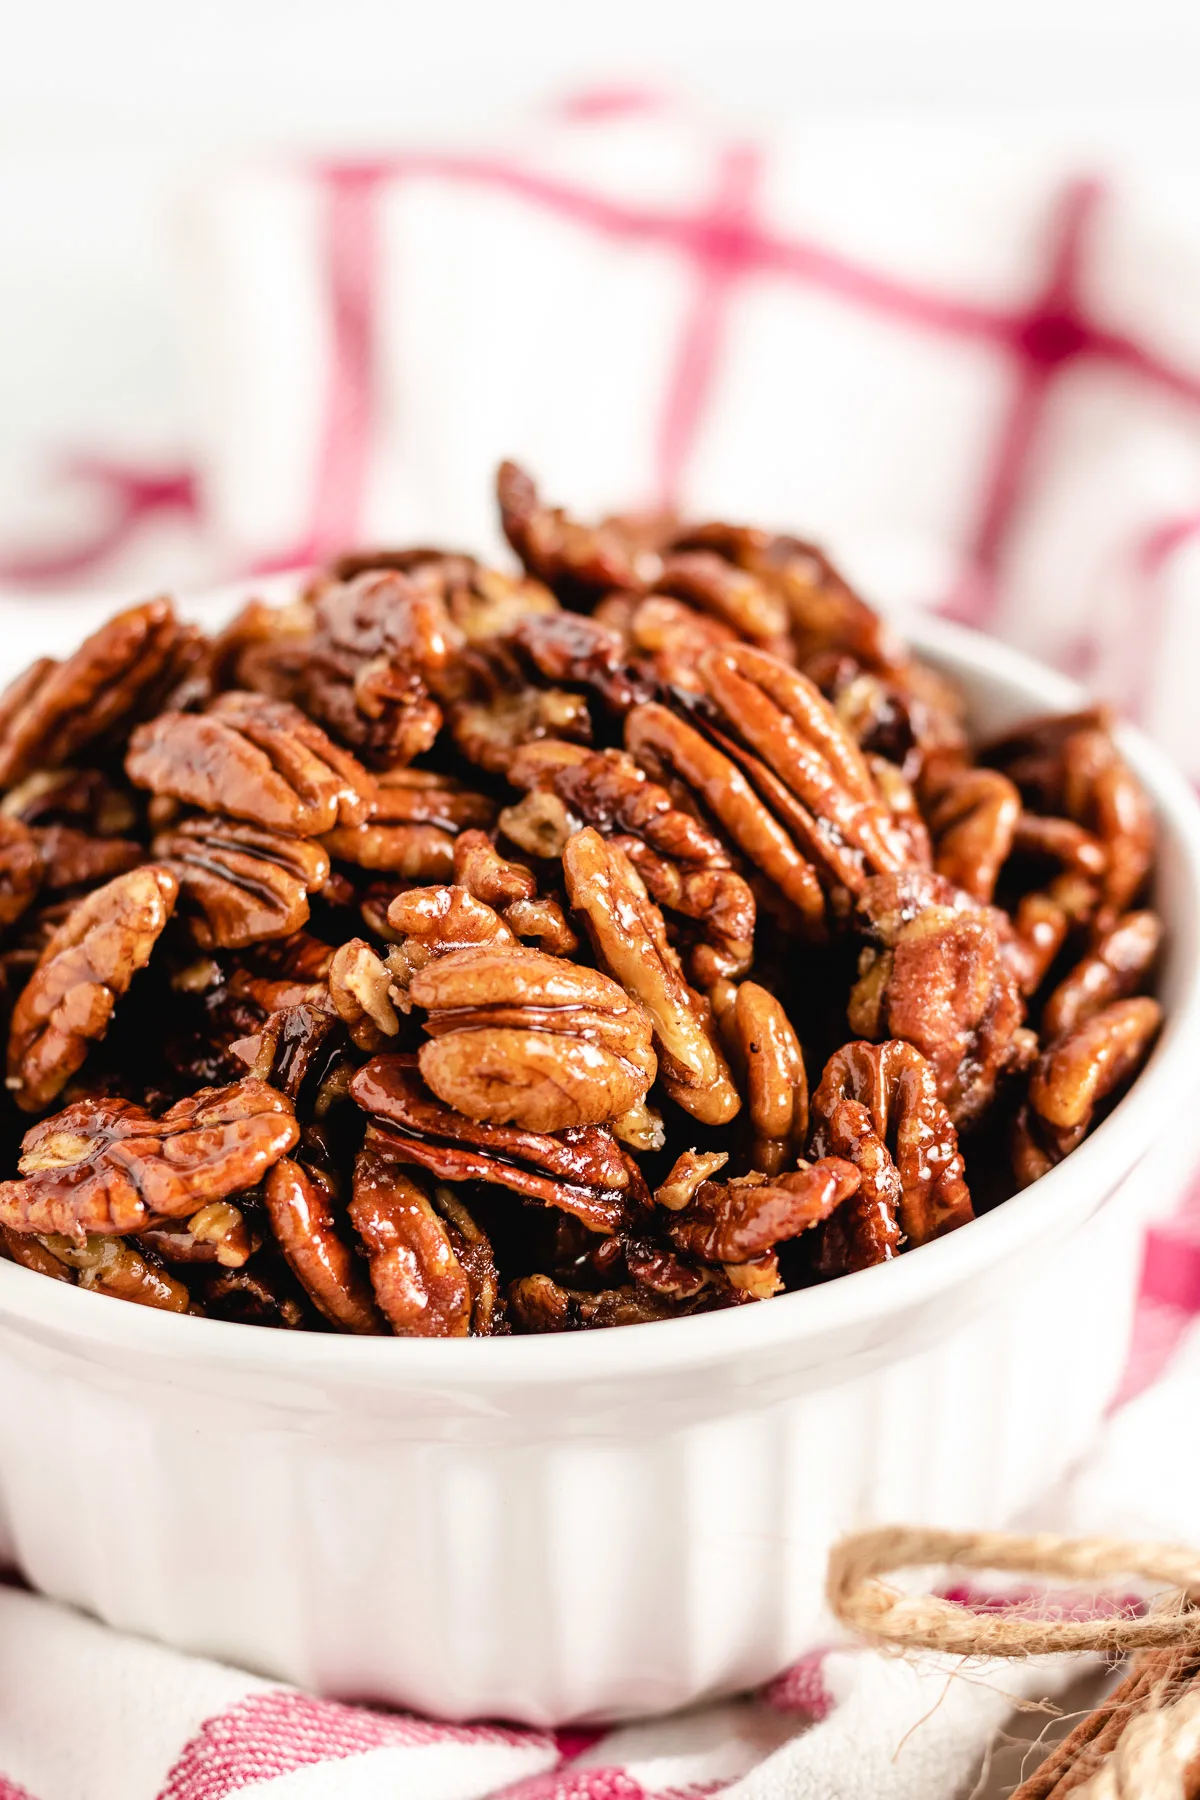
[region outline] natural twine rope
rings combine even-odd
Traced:
[[[879,1643],[972,1656],[1014,1657],[1062,1652],[1101,1652],[1120,1656],[1139,1649],[1176,1648],[1200,1653],[1200,1610],[1189,1610],[1194,1596],[1200,1602],[1200,1554],[1182,1547],[1109,1538],[1071,1539],[1050,1534],[962,1533],[890,1526],[853,1535],[834,1546],[828,1565],[827,1598],[834,1615],[856,1632]],[[1130,1573],[1176,1590],[1145,1615],[1074,1619],[1023,1617],[1017,1613],[976,1612],[931,1594],[909,1596],[875,1578],[888,1571],[937,1564],[1025,1573],[1083,1583]]]
[[[1097,1652],[1120,1656],[1136,1651],[1176,1651],[1179,1668],[1192,1667],[1189,1685],[1169,1699],[1166,1686],[1155,1687],[1128,1718],[1102,1766],[1079,1786],[1067,1779],[1074,1800],[1186,1800],[1193,1793],[1200,1748],[1200,1677],[1190,1659],[1200,1660],[1200,1554],[1182,1547],[1109,1538],[1074,1539],[1048,1534],[966,1533],[894,1527],[860,1533],[841,1541],[830,1555],[826,1596],[835,1615],[854,1631],[878,1644],[903,1649],[928,1649],[966,1656],[1014,1657],[1065,1652]],[[1168,1588],[1144,1615],[1083,1619],[1022,1616],[1019,1611],[978,1612],[932,1594],[908,1596],[878,1578],[891,1570],[948,1564],[979,1570],[1003,1570],[1087,1584],[1129,1573]]]

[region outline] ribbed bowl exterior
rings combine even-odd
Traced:
[[[821,1593],[827,1549],[848,1528],[886,1520],[989,1528],[1009,1519],[1080,1453],[1115,1388],[1125,1356],[1136,1284],[1138,1208],[1125,1190],[1024,1280],[948,1330],[926,1318],[901,1338],[800,1376],[793,1395],[778,1371],[765,1398],[752,1382],[711,1384],[711,1402],[632,1381],[573,1421],[560,1393],[463,1417],[389,1400],[364,1406],[337,1392],[188,1384],[111,1358],[101,1363],[9,1324],[0,1329],[0,1500],[12,1558],[34,1586],[121,1627],[336,1695],[379,1699],[454,1718],[498,1716],[541,1724],[660,1711],[762,1681],[828,1635]]]

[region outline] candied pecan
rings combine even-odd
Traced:
[[[206,664],[207,699],[214,693],[232,688],[254,691],[278,700],[292,700],[295,694],[299,671],[308,657],[315,621],[313,608],[309,600],[302,598],[277,606],[252,598],[209,643]]]
[[[662,1083],[670,1096],[695,1118],[710,1126],[728,1123],[742,1105],[718,1043],[710,1006],[686,983],[666,936],[662,917],[625,855],[590,828],[573,835],[564,849],[563,867],[570,904],[583,918],[599,960],[651,1018]]]
[[[330,831],[338,824],[350,828],[362,825],[374,809],[374,782],[364,769],[294,705],[257,694],[233,691],[220,695],[205,713],[164,712],[133,731],[124,765],[131,782],[158,795],[167,795],[206,811],[226,814],[274,830],[307,837]]]
[[[728,1152],[699,1152],[693,1149],[678,1156],[665,1180],[655,1189],[653,1197],[656,1205],[677,1212],[687,1206],[702,1183],[728,1163]]]
[[[95,837],[69,826],[56,824],[33,827],[32,835],[42,861],[44,890],[49,894],[97,886],[134,868],[144,861],[146,853],[140,844],[132,840],[113,837]]]
[[[854,1164],[834,1156],[811,1164],[802,1161],[794,1171],[769,1176],[756,1171],[727,1181],[703,1181],[684,1209],[675,1212],[668,1229],[677,1249],[706,1263],[740,1264],[755,1259],[779,1243],[795,1237],[826,1220],[860,1185],[860,1170]]]
[[[1100,935],[1089,951],[1049,995],[1042,1013],[1042,1033],[1048,1043],[1075,1030],[1109,1004],[1135,994],[1153,967],[1162,938],[1161,922],[1153,912],[1143,911],[1126,914]]]
[[[491,824],[496,809],[487,797],[467,790],[450,776],[405,768],[386,771],[378,779],[373,817],[369,822],[354,826],[344,825],[325,834],[323,841],[333,856],[363,868],[399,874],[410,880],[441,880],[450,874],[456,833]]]
[[[267,939],[290,937],[306,923],[310,914],[308,895],[319,889],[330,875],[327,851],[312,840],[287,836],[245,823],[200,816],[154,837],[152,852],[178,881],[183,911],[188,914],[193,935],[201,948],[238,948]]]
[[[374,570],[325,586],[315,598],[313,638],[299,677],[295,698],[309,713],[377,767],[388,768],[405,763],[432,746],[443,717],[433,693],[449,674],[462,641],[439,596],[399,571]]]
[[[878,947],[865,949],[848,1007],[850,1030],[869,1039],[900,1038],[913,1045],[933,1067],[940,1095],[956,1125],[974,1120],[992,1103],[999,1080],[1025,1066],[1035,1052],[1035,1041],[1023,1024],[1025,1011],[1017,979],[1005,951],[998,913],[977,905],[943,878],[912,872],[904,876],[878,876],[864,886],[858,914],[865,932]]]
[[[763,872],[795,910],[809,935],[817,933],[825,917],[825,897],[813,866],[731,758],[665,706],[653,702],[633,709],[626,719],[625,746],[650,776],[660,779],[677,776],[698,798],[729,834],[752,868]]]
[[[515,1328],[525,1334],[588,1328],[602,1328],[651,1322],[672,1318],[689,1309],[641,1284],[595,1292],[570,1290],[561,1286],[546,1274],[534,1274],[518,1278],[508,1289],[507,1306]]]
[[[422,1046],[417,1061],[427,1084],[440,1099],[471,1119],[517,1124],[530,1132],[547,1132],[616,1120],[644,1099],[657,1071],[648,1019],[618,984],[601,973],[534,951],[484,945],[434,959],[411,979],[408,997],[427,1012],[425,1028],[431,1040]]]
[[[488,772],[504,775],[515,752],[523,745],[548,737],[567,737],[583,743],[591,742],[592,728],[586,697],[560,689],[528,686],[514,690],[501,688],[483,700],[460,700],[449,708],[449,725],[455,744],[467,760]]]
[[[402,1011],[410,1011],[409,989],[413,976],[433,958],[485,943],[516,945],[515,936],[493,908],[474,898],[465,888],[451,885],[409,890],[393,897],[386,911],[388,934],[397,940],[396,948],[388,954],[387,965],[393,979],[393,998]]]
[[[551,614],[534,615],[521,621],[513,634],[513,642],[528,656],[541,676],[561,687],[581,685],[595,692],[610,712],[623,715],[632,706],[651,697],[654,687],[626,663],[620,636],[593,618],[562,611]]]
[[[594,1232],[612,1232],[624,1221],[630,1204],[644,1204],[646,1197],[635,1165],[626,1159],[608,1131],[598,1125],[569,1128],[553,1135],[529,1132],[513,1126],[474,1122],[434,1099],[424,1087],[413,1060],[387,1054],[375,1058],[356,1074],[349,1087],[352,1098],[377,1123],[368,1131],[368,1142],[393,1160],[424,1166],[444,1181],[479,1180],[498,1185],[575,1215]]]
[[[18,819],[0,815],[0,929],[13,924],[32,903],[40,888],[44,869],[42,852],[30,829]]]
[[[501,463],[497,477],[497,495],[504,534],[527,570],[564,598],[597,596],[611,589],[643,587],[657,575],[658,559],[652,553],[639,549],[618,523],[588,527],[571,520],[563,510],[545,507],[531,478],[513,461]]]
[[[750,570],[744,569],[711,550],[669,551],[654,585],[657,591],[681,600],[718,619],[742,639],[790,658],[789,613],[782,596]]]
[[[58,824],[71,826],[93,837],[123,837],[137,824],[137,811],[129,794],[98,769],[37,769],[8,792],[0,803],[0,816],[15,818],[32,828]]]
[[[270,1013],[258,1031],[229,1045],[229,1054],[251,1074],[296,1101],[306,1083],[320,1083],[341,1055],[345,1038],[340,1023],[324,991],[318,991],[313,997],[284,1005]]]
[[[1162,1015],[1157,1001],[1142,997],[1114,1001],[1096,1013],[1087,1014],[1046,1050],[1030,1076],[1029,1101],[1040,1116],[1059,1131],[1087,1131],[1097,1104],[1116,1089],[1141,1065],[1158,1032]]]
[[[0,694],[0,786],[9,787],[35,768],[52,768],[66,763],[81,747],[109,735],[144,706],[169,669],[180,631],[169,600],[157,599],[116,614],[95,632],[63,663],[42,658]]]
[[[892,824],[894,840],[907,866],[913,868],[931,868],[933,860],[932,847],[928,829],[920,810],[914,789],[900,768],[873,752],[867,752],[865,761]]]
[[[371,571],[397,570],[434,595],[444,604],[449,617],[469,645],[483,644],[508,635],[525,615],[557,611],[559,603],[553,594],[537,580],[492,569],[470,556],[422,547],[408,549],[360,552],[340,558],[333,568],[333,579],[344,582]]]
[[[144,967],[174,907],[178,890],[174,876],[164,867],[150,866],[123,874],[78,902],[45,945],[36,967],[14,1008],[8,1046],[8,1086],[23,1111],[36,1112],[50,1102],[83,1064],[90,1043],[105,1036],[118,998],[127,992],[135,972]]]
[[[68,1266],[50,1251],[40,1237],[15,1232],[8,1226],[0,1225],[0,1248],[7,1259],[28,1268],[33,1272],[74,1285],[74,1277]]]
[[[370,1284],[352,1249],[339,1234],[326,1187],[317,1175],[285,1156],[272,1167],[263,1190],[264,1203],[278,1246],[318,1311],[337,1328],[356,1334],[378,1334],[384,1330],[383,1321],[374,1303]]]
[[[814,683],[773,656],[748,645],[704,656],[699,672],[721,717],[720,746],[736,759],[777,812],[810,861],[831,880],[857,893],[870,873],[895,873],[909,864],[909,846],[903,833],[897,831],[862,755]]]
[[[135,1303],[177,1313],[187,1312],[191,1306],[191,1295],[186,1285],[144,1255],[140,1246],[129,1243],[118,1237],[92,1235],[79,1240],[59,1235],[48,1235],[45,1247],[65,1265],[77,1271],[77,1286]]]
[[[564,803],[564,825],[586,824],[615,839],[641,877],[652,899],[667,911],[702,928],[701,940],[687,947],[690,971],[702,988],[745,972],[752,960],[755,919],[754,897],[744,878],[732,869],[729,854],[721,840],[695,815],[676,806],[666,788],[651,780],[630,754],[615,750],[598,752],[550,741],[520,750],[509,769],[512,784],[552,791]]]
[[[1099,899],[1111,917],[1127,910],[1143,887],[1153,859],[1156,833],[1153,810],[1146,794],[1116,746],[1107,709],[1095,708],[1081,713],[1033,721],[988,747],[983,759],[1002,770],[1017,784],[1027,807],[1036,813],[1059,815],[1090,832],[1103,848],[1106,866],[1098,883]]]
[[[295,1145],[300,1132],[287,1099],[258,1081],[248,1079],[223,1089],[205,1089],[177,1103],[156,1120],[143,1108],[123,1099],[82,1100],[26,1132],[19,1164],[24,1179],[0,1183],[0,1219],[16,1231],[59,1233],[79,1241],[84,1235],[133,1233],[158,1218],[192,1217],[205,1203],[249,1190],[259,1182],[271,1165]]]
[[[242,1268],[260,1246],[262,1240],[251,1228],[242,1209],[225,1200],[208,1202],[192,1218],[179,1223],[167,1221],[138,1232],[139,1243],[157,1253],[166,1263],[215,1264],[229,1268]]]
[[[396,1036],[399,1030],[399,1019],[391,995],[392,977],[386,965],[363,939],[355,938],[340,946],[332,958],[328,973],[329,998],[358,1048],[369,1053],[379,1050],[387,1039]]]
[[[709,650],[738,642],[737,633],[718,619],[658,592],[638,599],[621,594],[601,603],[594,615],[602,624],[621,634],[626,661],[659,686],[679,688],[687,692],[703,693],[703,686],[696,671],[700,657]]]
[[[370,1147],[361,1150],[355,1164],[354,1189],[348,1213],[368,1252],[371,1282],[379,1305],[395,1333],[402,1336],[459,1337],[470,1335],[480,1289],[489,1279],[475,1256],[476,1282],[457,1252],[467,1246],[455,1223],[442,1218],[422,1188],[410,1175]],[[494,1270],[491,1276],[491,1294],[481,1297],[489,1318],[494,1304]],[[482,1236],[475,1227],[477,1254]],[[469,1217],[463,1209],[456,1209],[458,1219]]]
[[[207,1317],[277,1329],[298,1329],[310,1324],[312,1316],[285,1263],[280,1259],[277,1266],[269,1266],[260,1255],[251,1266],[237,1270],[220,1270],[203,1285],[203,1311]]]
[[[793,1026],[779,1000],[759,984],[744,980],[731,1003],[718,1017],[731,1061],[742,1080],[751,1137],[749,1153],[752,1169],[773,1176],[802,1149],[808,1133],[808,1087],[802,1051]]]
[[[800,667],[830,701],[840,722],[865,754],[878,755],[900,769],[910,780],[918,780],[931,766],[946,759],[961,763],[967,749],[962,698],[938,673],[912,657],[886,671],[867,669],[853,656],[831,649],[801,658]]]
[[[1049,894],[1036,892],[1022,897],[1012,918],[1012,933],[1004,944],[1006,958],[1013,969],[1023,994],[1029,996],[1037,992],[1064,943],[1072,921],[1062,905]]]
[[[918,1051],[907,1043],[891,1041],[880,1044],[850,1043],[831,1056],[812,1101],[813,1127],[809,1154],[816,1159],[843,1158],[857,1167],[861,1181],[857,1194],[839,1208],[823,1228],[818,1267],[826,1275],[862,1268],[895,1257],[904,1238],[915,1247],[956,1228],[974,1217],[953,1124],[939,1097],[933,1071]]]
[[[1011,853],[1021,807],[1020,795],[1012,782],[996,771],[940,760],[925,773],[921,789],[927,821],[934,844],[934,865],[938,873],[980,902],[992,901],[999,873]]]
[[[802,662],[819,651],[837,650],[853,656],[865,669],[888,672],[906,664],[904,648],[890,627],[851,589],[822,551],[809,543],[753,528],[716,523],[688,527],[673,540],[674,550],[709,550],[753,574],[780,594],[787,607],[797,660]]]
[[[469,891],[475,898],[500,911],[513,902],[532,900],[537,894],[537,879],[528,868],[502,857],[484,831],[472,830],[462,834],[455,844],[454,859],[455,881]]]

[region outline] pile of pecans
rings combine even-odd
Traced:
[[[1037,721],[972,753],[957,692],[913,657],[813,547],[760,530],[655,517],[584,525],[544,505],[524,472],[505,464],[498,479],[502,523],[522,574],[428,548],[350,556],[315,578],[294,605],[251,604],[211,639],[156,600],[119,614],[64,661],[39,660],[0,697],[0,948],[8,1049],[3,1127],[12,1179],[0,1182],[0,1237],[8,1257],[55,1279],[156,1307],[278,1326],[435,1337],[548,1331],[656,1320],[763,1299],[894,1258],[962,1225],[1069,1154],[1140,1068],[1161,1023],[1148,986],[1161,937],[1155,913],[1139,908],[1155,854],[1152,812],[1099,711]]]

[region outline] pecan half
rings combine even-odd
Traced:
[[[43,888],[48,893],[60,893],[94,887],[134,868],[146,858],[144,848],[136,841],[115,837],[95,837],[69,826],[55,824],[33,827],[32,835],[42,862]]]
[[[1078,1146],[1096,1121],[1096,1112],[1138,1072],[1152,1048],[1161,1025],[1162,1009],[1154,999],[1142,997],[1116,1000],[1095,1013],[1087,1013],[1044,1052],[1031,1073],[1027,1103],[1021,1108],[1014,1126],[1013,1157],[1019,1183],[1023,1186],[1038,1178]]]
[[[468,1247],[456,1224],[443,1218],[414,1178],[371,1148],[364,1149],[357,1157],[349,1216],[368,1253],[371,1283],[377,1300],[393,1331],[400,1336],[460,1337],[470,1334],[481,1287],[488,1287],[488,1278],[476,1257],[476,1284],[459,1253]],[[483,1295],[483,1306],[490,1320],[495,1286],[493,1270],[490,1295]],[[483,1236],[471,1222],[477,1253]],[[457,1217],[469,1220],[464,1207]]]
[[[462,641],[439,596],[399,571],[374,570],[325,586],[315,599],[314,632],[308,656],[302,668],[295,697],[304,708],[375,767],[390,768],[405,763],[432,746],[443,716],[433,694],[446,677]]]
[[[308,896],[323,886],[330,872],[328,853],[315,841],[285,835],[236,821],[204,817],[183,821],[176,829],[159,834],[152,843],[153,854],[175,876],[195,940],[203,948],[240,948],[263,940],[289,937],[305,925],[310,915]]]
[[[411,979],[410,1001],[426,1010],[425,1028],[432,1040],[421,1047],[418,1062],[426,1083],[439,1098],[473,1120],[515,1124],[536,1133],[617,1120],[644,1099],[656,1071],[649,1021],[618,984],[599,972],[531,950],[484,946],[437,958]]]
[[[0,929],[12,925],[31,904],[40,889],[43,873],[43,860],[41,851],[30,829],[18,819],[0,815]]]
[[[1036,1050],[1032,1035],[1023,1028],[1025,1010],[1018,983],[1006,954],[996,913],[973,902],[940,877],[913,873],[900,877],[877,877],[866,885],[858,909],[863,928],[879,947],[866,949],[860,961],[860,977],[851,994],[847,1014],[851,1030],[866,1039],[904,1038],[933,1066],[939,1093],[956,1125],[975,1119],[992,1103],[999,1080],[1027,1065]]]
[[[541,676],[559,687],[582,686],[596,693],[610,712],[622,715],[633,705],[652,696],[653,685],[627,663],[620,636],[597,620],[568,611],[534,616],[521,621],[513,635],[513,642],[528,656]]]
[[[373,818],[356,826],[343,825],[325,833],[322,840],[333,857],[365,869],[402,875],[407,880],[446,880],[452,873],[456,834],[491,824],[496,808],[485,796],[469,791],[451,777],[427,771],[404,768],[385,771],[378,780]]]
[[[720,716],[719,746],[737,761],[780,818],[806,857],[829,881],[857,893],[871,874],[898,872],[910,864],[910,844],[896,828],[864,758],[819,690],[806,677],[769,654],[748,645],[706,655],[698,671]]]
[[[590,828],[573,835],[563,851],[563,868],[570,904],[583,918],[600,963],[644,1009],[652,1023],[661,1079],[669,1095],[695,1118],[708,1125],[728,1124],[742,1105],[718,1041],[710,1006],[684,981],[677,957],[667,941],[663,919],[625,855]]]
[[[802,1161],[795,1171],[769,1176],[756,1172],[729,1181],[703,1181],[685,1208],[675,1213],[668,1228],[673,1243],[684,1253],[709,1263],[738,1264],[757,1258],[776,1246],[824,1222],[860,1185],[860,1170],[852,1163],[834,1156],[811,1164]]]
[[[1012,782],[997,771],[942,761],[933,764],[922,782],[922,797],[935,851],[934,865],[938,873],[980,902],[992,901],[999,873],[1011,853],[1021,806],[1020,794]]]
[[[0,786],[9,787],[35,768],[53,768],[68,762],[81,747],[107,736],[144,706],[168,673],[180,631],[169,600],[157,599],[119,613],[98,629],[63,663],[42,658],[0,694]]]
[[[527,570],[563,597],[597,596],[612,589],[641,587],[657,573],[657,558],[638,550],[617,524],[588,527],[574,521],[562,510],[545,507],[531,478],[515,462],[505,461],[497,474],[497,495],[504,534]]]
[[[21,1110],[34,1113],[50,1102],[83,1064],[90,1043],[105,1036],[118,998],[127,992],[135,972],[144,967],[174,907],[178,890],[174,876],[163,866],[147,866],[119,877],[81,900],[51,936],[14,1008],[8,1046],[8,1086]]]
[[[1162,936],[1161,920],[1150,910],[1126,914],[1100,935],[1090,950],[1049,995],[1042,1013],[1043,1038],[1051,1042],[1076,1029],[1113,1002],[1136,993],[1150,973],[1157,956]]]
[[[1020,790],[1026,805],[1033,813],[1053,815],[1080,827],[1101,845],[1106,865],[1094,882],[1096,897],[1111,917],[1125,911],[1140,894],[1153,860],[1156,833],[1153,809],[1146,794],[1116,746],[1108,712],[1100,707],[1080,713],[1032,721],[986,749],[983,760],[1005,772]]]
[[[0,1221],[19,1232],[57,1233],[78,1241],[87,1235],[135,1233],[158,1218],[192,1217],[205,1203],[254,1188],[274,1162],[295,1145],[300,1132],[288,1101],[262,1083],[249,1079],[223,1089],[205,1089],[177,1103],[156,1120],[143,1108],[123,1099],[84,1100],[33,1126],[25,1135],[19,1167],[25,1179],[0,1183]]]
[[[733,1064],[741,1078],[751,1135],[749,1151],[751,1168],[772,1177],[799,1153],[807,1139],[809,1116],[808,1086],[802,1051],[795,1031],[780,1001],[760,985],[747,981],[740,984],[730,1005],[719,1015],[722,1033]]]
[[[332,743],[324,731],[290,703],[236,690],[221,695],[204,714],[165,711],[133,731],[124,765],[133,784],[187,803],[203,811],[228,815],[275,831],[305,836],[362,825],[375,808],[375,783],[352,755]]]
[[[285,1156],[271,1168],[263,1190],[264,1203],[277,1242],[290,1267],[321,1314],[340,1330],[363,1335],[382,1333],[384,1323],[372,1297],[371,1286],[355,1254],[338,1231],[327,1188],[317,1175]]]
[[[44,1247],[65,1266],[76,1271],[76,1284],[82,1288],[153,1308],[178,1313],[187,1312],[191,1307],[191,1294],[184,1283],[147,1258],[139,1246],[111,1236],[89,1236],[80,1241],[60,1235],[49,1235]]]
[[[860,1189],[824,1226],[818,1268],[826,1275],[862,1268],[895,1257],[905,1237],[911,1245],[921,1245],[971,1220],[973,1214],[954,1126],[938,1095],[933,1071],[917,1050],[907,1043],[892,1041],[881,1044],[850,1043],[831,1056],[812,1101],[813,1126],[810,1156],[843,1158],[859,1169]]]
[[[729,853],[720,838],[692,813],[677,807],[667,789],[650,779],[630,754],[614,750],[595,752],[574,745],[549,741],[519,750],[507,774],[512,784],[553,793],[563,804],[566,835],[579,824],[590,825],[617,842],[640,875],[652,899],[675,918],[699,929],[694,942],[683,936],[690,972],[702,989],[745,972],[752,959],[756,913],[752,891],[743,877],[732,869]]]
[[[499,688],[485,699],[457,701],[449,710],[449,725],[455,744],[467,760],[490,773],[504,774],[520,746],[549,737],[563,737],[585,743],[591,741],[592,727],[586,697],[560,689],[526,686],[515,689]]]
[[[506,1187],[524,1196],[573,1214],[594,1232],[613,1232],[625,1219],[629,1205],[645,1198],[637,1172],[605,1129],[598,1126],[571,1128],[554,1135],[528,1132],[513,1126],[473,1122],[430,1096],[412,1060],[386,1055],[375,1058],[356,1074],[349,1087],[352,1098],[377,1123],[369,1133],[367,1142],[392,1160],[424,1166],[441,1179],[453,1182],[478,1180]]]
[[[650,776],[667,782],[676,777],[723,827],[751,867],[762,872],[792,906],[809,935],[817,934],[825,918],[825,897],[814,867],[731,757],[667,707],[653,702],[632,709],[625,722],[625,747]]]

